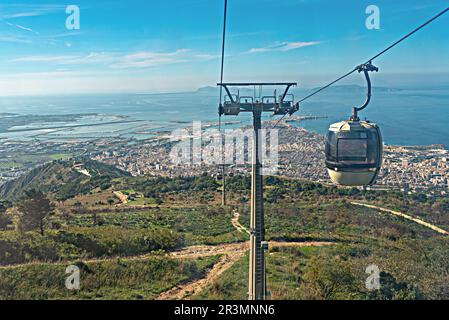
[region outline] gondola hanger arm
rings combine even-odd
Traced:
[[[364,72],[365,78],[367,82],[367,96],[366,100],[362,106],[360,107],[354,107],[353,109],[353,113],[350,120],[355,121],[359,121],[358,112],[359,112],[365,109],[369,104],[371,100],[372,92],[372,85],[370,77],[369,72],[378,72],[379,68],[374,66],[370,60],[369,62],[358,66],[355,70],[360,73]]]

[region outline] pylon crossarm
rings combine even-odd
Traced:
[[[226,93],[223,105],[220,105],[219,109],[220,115],[238,115],[242,112],[252,112],[259,109],[262,112],[270,112],[276,115],[292,114],[297,111],[297,104],[294,103],[294,95],[289,93],[289,91],[292,87],[297,85],[297,83],[282,82],[284,83],[218,83],[218,86],[222,87]],[[268,86],[281,87],[285,87],[283,94],[278,97],[275,95],[262,96],[263,88]],[[240,96],[240,87],[259,87],[259,94],[257,95],[255,89],[252,96],[247,95],[243,96]],[[236,94],[231,93],[231,89],[238,89]]]

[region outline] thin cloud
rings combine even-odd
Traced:
[[[0,77],[0,79],[9,79],[13,78],[24,79],[38,78],[39,79],[51,77],[72,76],[81,75],[83,74],[79,72],[67,71],[51,71],[49,72],[28,72],[22,73],[2,74]]]
[[[420,11],[436,8],[438,7],[438,4],[424,4],[420,5],[414,5],[401,7],[400,9],[394,11],[397,13],[409,12]]]
[[[206,61],[212,60],[218,58],[218,55],[193,53],[186,49],[180,49],[170,52],[162,52],[146,51],[131,53],[125,55],[121,54],[105,52],[93,52],[87,55],[38,55],[19,57],[9,61],[13,63],[49,63],[57,65],[103,65],[113,69],[129,69],[148,68],[179,63],[185,62]]]
[[[70,60],[75,59],[78,57],[76,56],[67,56],[61,55],[63,56],[57,56],[44,55],[40,56],[30,56],[18,58],[11,60],[11,62],[66,62]]]
[[[105,52],[93,52],[87,55],[72,57],[68,56],[66,60],[63,61],[59,64],[72,65],[107,65],[114,62],[117,59],[115,55],[111,53]]]
[[[11,14],[2,15],[1,17],[4,19],[12,19],[26,17],[32,17],[39,16],[44,14],[44,12],[38,11],[34,11],[32,12],[23,12]]]
[[[30,17],[34,17],[46,15],[54,13],[58,11],[64,10],[65,7],[60,5],[12,5],[0,7],[3,9],[2,12],[8,12],[0,15],[0,19],[13,19]]]
[[[197,54],[193,57],[199,60],[213,60],[218,59],[222,56],[221,55],[215,54]]]
[[[32,33],[38,35],[39,33],[35,31],[31,28],[23,26],[19,24],[9,23],[11,22],[6,22],[7,25],[13,27],[14,27],[23,31],[31,32]]]
[[[235,38],[246,37],[261,36],[261,35],[265,36],[269,33],[271,33],[270,31],[266,31],[262,32],[263,31],[258,31],[256,32],[248,32],[234,33],[230,33],[226,35],[226,38]],[[221,39],[223,35],[219,34],[208,34],[204,35],[201,35],[191,36],[183,38],[183,40],[188,40],[186,41],[193,40],[206,40]]]
[[[220,57],[216,54],[198,53],[193,53],[188,49],[179,49],[172,52],[162,52],[146,51],[127,55],[120,58],[118,62],[111,65],[110,67],[118,69],[131,68],[149,68],[180,63],[208,61],[217,59]]]
[[[167,52],[165,53],[149,51],[140,52],[127,55],[120,58],[118,62],[111,65],[112,68],[122,69],[131,68],[147,68],[184,62],[186,62],[190,60],[189,50],[185,49],[180,49],[173,52]]]
[[[75,65],[98,64],[104,64],[111,63],[116,59],[113,54],[101,52],[102,53],[96,53],[94,52],[84,56],[68,55],[42,55],[30,56],[22,57],[11,60],[11,62],[16,62],[25,63],[23,62],[32,63],[40,62],[53,63],[60,65]]]
[[[79,31],[69,31],[71,32],[67,32],[55,34],[47,36],[47,38],[57,39],[62,38],[72,37],[77,36],[83,35],[86,33]]]
[[[32,41],[28,39],[22,37],[14,36],[0,36],[0,42],[6,42],[15,43],[28,44],[32,43]]]
[[[274,44],[269,46],[256,48],[252,48],[245,53],[251,54],[255,53],[274,52],[285,52],[301,48],[318,45],[322,43],[318,41],[304,42],[289,42],[285,41],[283,42],[277,42]]]

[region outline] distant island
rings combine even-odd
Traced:
[[[360,92],[364,92],[366,91],[366,87],[358,85],[335,85],[337,86],[328,87],[327,92],[331,93],[335,93]],[[403,91],[402,89],[394,88],[383,87],[379,86],[376,86],[371,89],[376,92],[398,92]],[[318,87],[313,89],[311,90],[314,91],[321,89]]]
[[[360,92],[362,93],[366,91],[366,87],[358,85],[335,85],[326,90],[330,93],[335,93]],[[403,91],[403,89],[386,87],[382,86],[374,86],[373,89],[374,92],[398,92]],[[201,87],[196,90],[197,93],[217,93],[219,89],[218,87],[210,86],[204,86],[206,87]],[[309,90],[314,91],[320,89],[320,87],[316,87]],[[251,89],[245,89],[248,91],[254,91]]]
[[[218,87],[208,86],[203,87],[199,88],[195,91],[198,93],[214,93],[218,91]]]

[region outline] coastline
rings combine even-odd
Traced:
[[[82,154],[95,160],[111,164],[134,175],[161,176],[188,176],[199,175],[205,172],[213,176],[217,174],[216,166],[198,165],[179,168],[171,162],[169,154],[172,144],[170,140],[170,130],[161,130],[156,128],[153,130],[137,131],[133,134],[150,137],[139,139],[132,137],[101,137],[90,139],[71,139],[66,141],[38,140],[25,141],[17,140],[3,140],[0,144],[0,154],[10,165],[0,167],[0,182],[14,179],[35,167],[68,155],[75,157]],[[385,155],[384,164],[379,179],[378,187],[408,191],[418,191],[447,192],[449,176],[449,153],[446,146],[438,144],[423,146],[385,145]],[[324,136],[312,131],[292,125],[292,122],[318,119],[318,117],[300,116],[292,121],[286,121],[279,124],[279,175],[325,183],[328,179],[324,164]],[[236,174],[248,174],[247,166],[240,167],[236,166],[231,171]],[[217,122],[206,122],[202,129],[206,130],[217,127]],[[241,121],[226,121],[229,126],[246,127]],[[263,122],[263,127],[272,128],[277,121],[272,120]],[[12,166],[11,158],[17,159],[17,166]],[[136,121],[124,120],[128,123]],[[179,128],[185,127],[179,123]]]

